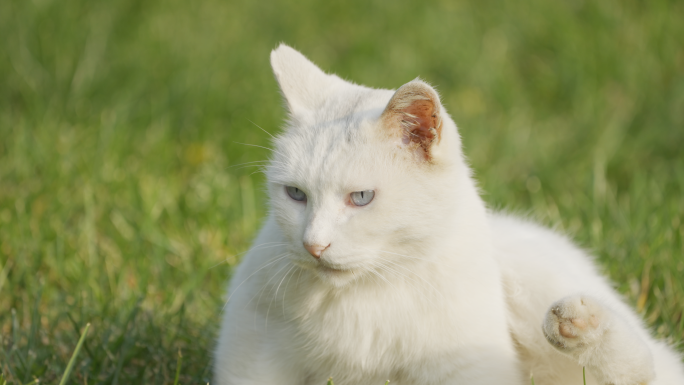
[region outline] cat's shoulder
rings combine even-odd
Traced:
[[[591,255],[580,247],[567,235],[558,229],[553,229],[542,225],[529,218],[504,212],[490,212],[488,218],[495,258],[502,266],[512,268],[516,270],[523,270],[527,267],[534,271],[566,269],[572,271],[595,272],[595,267]]]
[[[569,242],[568,237],[558,231],[542,225],[527,216],[503,211],[490,211],[487,216],[489,226],[491,230],[495,244],[525,243],[532,240],[546,242]]]

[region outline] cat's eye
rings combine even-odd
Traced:
[[[286,186],[286,190],[288,194],[293,200],[298,201],[302,201],[306,200],[306,194],[301,190],[296,187],[290,186]]]
[[[351,193],[350,196],[352,203],[357,206],[364,206],[370,203],[373,199],[375,194],[373,190],[368,190],[366,191],[360,191]]]

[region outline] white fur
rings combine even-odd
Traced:
[[[533,373],[537,384],[581,385],[583,364],[587,366],[587,383],[684,385],[684,373],[679,357],[668,347],[652,338],[635,315],[597,272],[589,257],[560,235],[519,219],[487,212],[463,156],[457,128],[441,106],[437,106],[443,126],[440,139],[430,145],[431,160],[415,157],[416,148],[406,149],[380,117],[394,92],[361,87],[324,73],[297,51],[282,45],[271,53],[271,62],[291,114],[287,130],[276,139],[273,158],[267,170],[271,211],[260,233],[232,279],[215,358],[215,384],[300,384],[323,385],[331,375],[337,384],[382,384],[389,378],[393,385],[424,384],[526,384]],[[347,204],[349,192],[375,190],[375,199],[364,208]],[[294,186],[307,193],[307,202],[296,202],[287,195],[284,186]],[[317,260],[303,247],[304,243],[330,245]],[[576,338],[566,338],[558,333],[560,325],[571,328]],[[415,87],[430,87],[417,81]]]

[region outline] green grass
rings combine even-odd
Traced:
[[[82,333],[75,350],[74,351],[60,382],[59,385],[65,385],[69,379],[70,375],[79,353],[88,334],[89,327],[91,326],[89,322]],[[180,368],[180,354],[179,356],[178,368]]]
[[[494,2],[488,0],[442,1],[427,3],[403,1],[295,2],[136,0],[8,0],[0,2],[0,366],[8,383],[57,383],[64,373],[86,323],[92,326],[73,368],[69,384],[174,384],[181,350],[180,384],[203,384],[210,380],[211,350],[220,317],[225,283],[265,214],[262,176],[254,168],[232,166],[268,157],[268,151],[235,143],[268,144],[268,136],[249,121],[276,133],[284,115],[268,62],[268,53],[280,40],[296,46],[327,70],[369,86],[394,88],[418,76],[438,86],[448,110],[459,124],[467,152],[490,206],[522,212],[568,233],[597,256],[601,266],[658,335],[679,346],[684,339],[684,155],[684,54],[680,37],[684,35],[684,2],[656,0],[645,2],[631,0]]]

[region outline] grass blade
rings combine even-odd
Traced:
[[[74,365],[79,352],[84,342],[91,323],[88,323],[85,328],[79,340],[65,371],[59,385],[65,385],[70,375]]]
[[[140,308],[143,298],[141,295],[138,299],[127,319],[124,326],[122,334],[117,341],[121,341],[121,345],[119,345],[117,362],[113,380],[111,384],[114,385],[118,385],[119,377],[123,368],[125,357],[131,344],[133,344],[133,339],[135,336],[133,332],[133,327],[129,333],[128,328],[132,321],[134,321]]]
[[[176,372],[175,376],[174,385],[178,385],[179,381],[179,377],[181,369],[182,359],[182,354],[180,348],[178,351],[178,356]]]
[[[583,367],[583,379],[584,385],[586,385],[586,380],[585,367]]]

